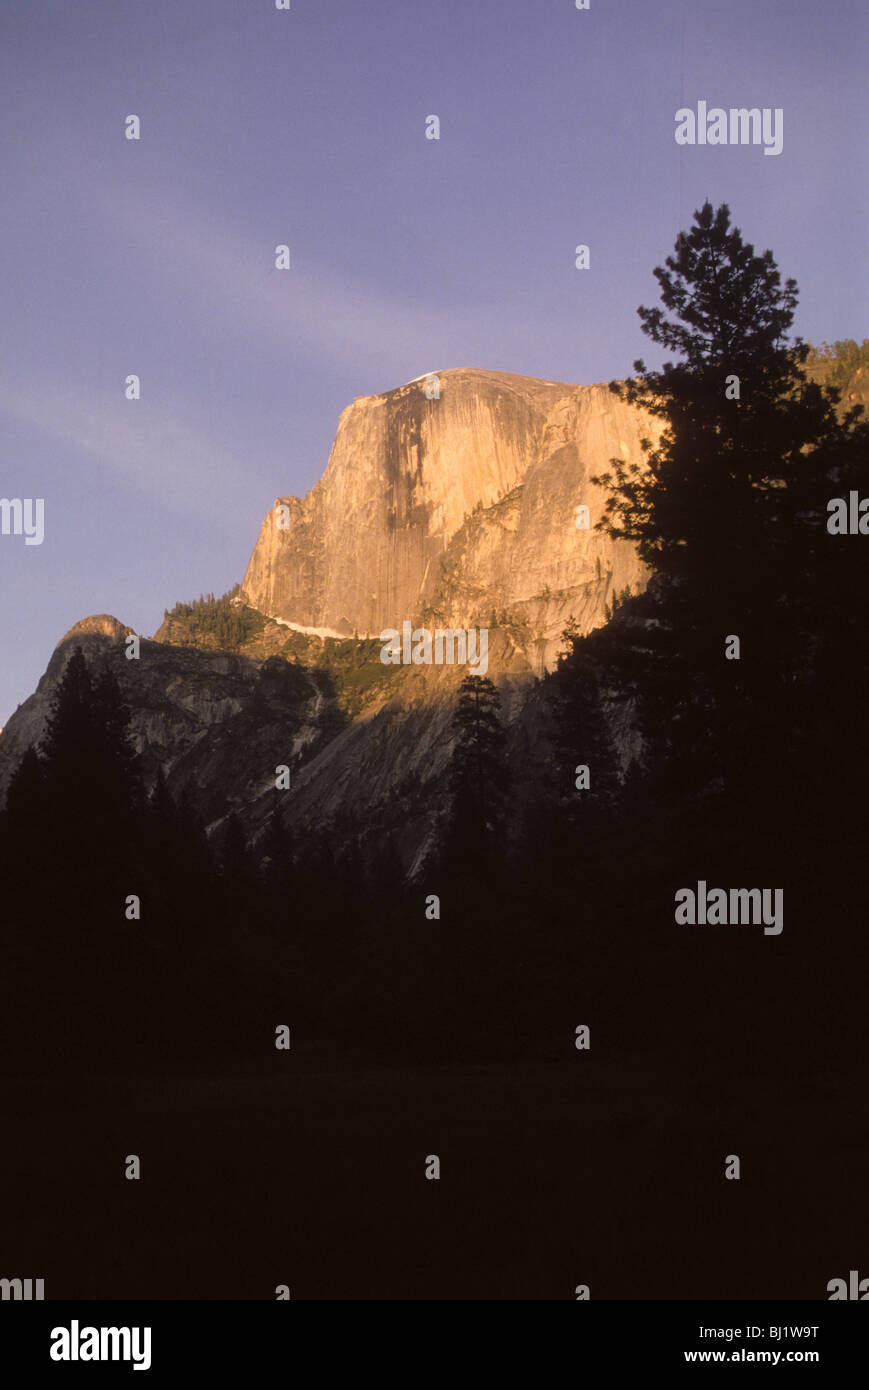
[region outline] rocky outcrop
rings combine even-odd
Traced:
[[[407,870],[417,870],[436,841],[448,803],[444,773],[449,757],[456,688],[464,672],[458,667],[377,667],[384,680],[373,686],[359,713],[352,719],[327,666],[302,666],[282,655],[261,659],[141,639],[139,660],[127,660],[125,638],[130,630],[104,614],[78,623],[59,643],[34,694],[19,707],[0,739],[0,805],[4,803],[10,780],[29,744],[37,747],[45,734],[55,692],[73,651],[80,647],[94,675],[106,666],[116,675],[131,713],[132,734],[148,790],[161,767],[174,798],[187,797],[211,832],[218,831],[229,812],[238,811],[252,842],[262,838],[272,807],[277,765],[291,768],[291,794],[284,803],[284,814],[300,848],[328,827],[379,853],[389,841]],[[536,685],[506,631],[495,631],[489,654],[498,672],[512,764],[525,766],[541,730],[531,708]],[[323,639],[303,639],[309,661],[316,661]],[[268,624],[256,646],[287,630]],[[338,644],[345,656],[354,643]]]
[[[117,642],[129,635],[133,634],[134,630],[124,625],[117,619],[110,615],[104,614],[90,616],[80,620],[66,633],[57,645],[58,649],[74,638],[81,638],[89,636],[103,636]]]
[[[340,727],[342,720],[322,678],[280,658],[258,662],[246,657],[164,645],[141,638],[139,660],[127,660],[124,639],[130,629],[102,614],[77,624],[56,648],[36,691],[18,708],[0,738],[0,802],[4,801],[10,778],[29,745],[38,746],[45,733],[55,691],[73,651],[80,646],[93,673],[107,666],[117,677],[130,712],[134,745],[141,758],[146,784],[151,786],[161,766],[174,796],[188,795],[208,825],[218,824],[231,810],[247,808],[274,785],[276,764],[295,765]]]
[[[607,470],[613,455],[641,462],[640,438],[651,425],[602,386],[574,386],[488,371],[461,369],[439,373],[437,399],[423,379],[381,395],[359,398],[342,414],[327,470],[306,498],[279,497],[263,524],[242,584],[241,597],[258,611],[322,633],[378,636],[382,629],[434,615],[456,626],[485,625],[494,611],[509,616],[536,666],[551,664],[560,634],[571,614],[583,632],[602,622],[614,589],[641,588],[645,574],[631,546],[613,543],[593,528],[603,510],[603,498],[591,477]],[[577,528],[576,507],[589,506],[590,527]]]

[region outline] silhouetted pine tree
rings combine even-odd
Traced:
[[[810,383],[804,371],[806,345],[787,342],[797,295],[793,280],[782,285],[771,252],[759,257],[730,224],[729,211],[706,203],[657,275],[664,309],[640,309],[644,332],[682,359],[651,372],[637,361],[635,379],[611,389],[649,412],[663,433],[645,442],[646,468],[615,461],[601,482],[611,493],[603,529],[635,544],[653,573],[646,593],[621,605],[606,629],[576,646],[593,650],[606,672],[606,684],[635,702],[647,773],[622,790],[623,870],[612,879],[617,919],[644,924],[630,955],[652,987],[672,992],[672,932],[644,929],[677,885],[697,881],[781,885],[790,916],[787,929],[801,948],[773,965],[769,952],[747,975],[737,947],[715,957],[715,981],[721,998],[740,998],[746,1027],[768,1048],[781,1050],[797,1019],[817,1005],[811,981],[823,977],[827,1026],[855,1030],[851,980],[867,944],[853,907],[860,890],[856,866],[866,854],[859,797],[869,766],[861,729],[860,690],[869,674],[869,609],[861,538],[829,535],[827,504],[832,496],[869,492],[869,432],[854,410],[838,416],[839,392]],[[740,660],[725,659],[725,641],[740,638]],[[672,995],[671,1018],[678,1018],[678,999]]]
[[[636,378],[610,388],[660,421],[663,433],[655,444],[646,440],[646,468],[612,460],[613,471],[599,480],[612,492],[602,525],[613,537],[631,540],[654,573],[648,593],[631,602],[632,643],[647,664],[639,695],[642,729],[659,765],[668,763],[683,791],[721,786],[744,791],[761,770],[770,781],[782,776],[799,749],[793,738],[800,685],[809,680],[818,619],[817,580],[826,546],[825,511],[832,459],[852,456],[863,434],[852,413],[843,423],[836,416],[837,391],[810,384],[801,366],[809,351],[800,339],[786,343],[797,299],[796,283],[782,281],[770,251],[759,257],[730,222],[729,209],[705,203],[663,267],[656,268],[664,309],[639,309],[644,333],[683,359],[654,372],[635,362]],[[725,660],[725,638],[740,637],[741,660]]]
[[[81,648],[75,648],[54,695],[46,734],[41,746],[44,781],[48,809],[47,830],[51,836],[59,875],[63,877],[68,891],[89,881],[91,890],[104,888],[106,895],[130,879],[142,804],[141,777],[129,733],[129,715],[115,677],[106,669],[93,681]],[[98,881],[94,883],[96,864],[101,869]]]
[[[590,644],[580,647],[574,641],[559,658],[556,678],[552,683],[555,707],[555,767],[558,792],[567,813],[585,820],[592,811],[599,817],[612,809],[618,793],[619,779],[616,759],[603,700],[602,679],[604,674],[591,657]],[[576,788],[577,780],[586,781],[584,774],[576,769],[588,767],[588,788]]]
[[[509,780],[506,762],[505,737],[500,718],[500,698],[494,683],[486,677],[468,675],[462,681],[452,725],[455,741],[449,767],[449,785],[452,796],[451,816],[445,840],[444,861],[452,869],[467,873],[470,877],[485,876],[492,861],[504,852],[502,841],[505,797]]]
[[[127,1025],[133,1030],[126,992],[130,982],[139,977],[135,935],[125,932],[125,897],[141,892],[141,798],[138,766],[129,740],[128,717],[115,678],[105,672],[94,681],[80,646],[71,656],[56,689],[40,756],[30,749],[13,781],[7,818],[6,853],[13,849],[18,868],[22,922],[26,919],[27,939],[19,938],[18,999],[14,1007],[23,1011],[33,1059],[50,1036],[57,1066],[95,1063],[125,1045]]]
[[[34,747],[30,745],[10,781],[5,811],[0,819],[0,867],[9,917],[14,921],[28,916],[33,904],[34,890],[41,891],[51,852],[46,833],[47,798],[42,763]]]

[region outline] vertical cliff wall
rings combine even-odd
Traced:
[[[526,639],[549,659],[552,638],[572,613],[584,631],[598,624],[614,588],[643,585],[643,570],[630,546],[615,545],[593,529],[604,500],[590,480],[616,456],[641,460],[640,437],[650,426],[602,386],[576,386],[481,370],[459,369],[438,373],[440,397],[428,400],[424,378],[382,395],[359,398],[343,412],[327,469],[306,498],[280,498],[265,519],[242,584],[242,598],[262,612],[295,624],[342,634],[378,635],[382,629],[434,614],[457,625],[485,624],[493,610],[507,611],[527,626]],[[576,528],[576,506],[590,506],[591,529]]]

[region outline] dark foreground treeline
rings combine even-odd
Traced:
[[[711,1068],[837,1064],[860,1046],[866,933],[862,903],[864,792],[869,774],[864,708],[869,671],[866,536],[830,530],[831,499],[869,495],[867,426],[837,412],[838,394],[807,382],[801,343],[785,345],[797,291],[708,204],[658,275],[665,310],[640,310],[644,331],[682,360],[653,373],[639,363],[625,392],[661,425],[643,475],[615,463],[603,527],[637,545],[653,576],[645,595],[622,599],[606,629],[573,642],[539,702],[549,750],[545,767],[514,769],[506,762],[496,692],[488,681],[466,681],[457,705],[452,824],[418,882],[406,884],[390,844],[363,858],[345,836],[294,847],[278,793],[266,841],[249,847],[234,816],[209,845],[188,805],[174,805],[162,782],[144,797],[116,683],[75,656],[66,670],[47,737],[18,770],[0,826],[0,872],[4,889],[0,997],[6,1073],[250,1068],[274,1062],[276,1028],[288,1025],[297,1054],[394,1062],[567,1057],[583,1024],[595,1056],[653,1055]],[[675,893],[704,881],[712,887],[783,890],[783,931],[767,936],[762,925],[686,925],[675,922]]]
[[[801,696],[809,713],[768,726],[763,705],[746,702],[724,731],[721,775],[710,780],[697,757],[683,766],[647,756],[620,781],[605,684],[631,602],[606,634],[578,643],[544,688],[551,757],[517,824],[510,814],[519,792],[504,762],[497,693],[491,683],[470,677],[457,702],[453,816],[441,851],[409,885],[389,844],[363,859],[348,838],[294,846],[278,791],[267,837],[250,848],[234,815],[209,843],[188,804],[175,805],[162,782],[145,798],[126,738],[125,714],[113,676],[91,674],[78,651],[67,668],[42,752],[28,754],[13,785],[0,829],[4,902],[1,991],[6,1074],[85,1070],[178,1072],[269,1067],[278,1025],[288,1025],[297,1054],[394,1063],[567,1058],[579,1024],[589,1026],[593,1049],[611,1058],[644,1053],[717,1067],[834,1061],[861,1044],[866,934],[860,892],[864,846],[860,683],[817,679]],[[678,925],[673,895],[702,879],[710,886],[782,889],[782,931],[767,936],[762,925]],[[731,778],[741,740],[764,731],[749,768]]]

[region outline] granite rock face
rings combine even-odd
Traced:
[[[117,678],[130,713],[133,743],[141,759],[146,786],[152,786],[160,766],[175,797],[187,794],[209,827],[217,826],[232,810],[242,811],[273,787],[276,764],[294,766],[334,732],[337,716],[318,676],[277,658],[260,662],[241,655],[178,647],[141,639],[139,660],[128,660],[125,653],[127,628],[115,619],[100,615],[79,622],[59,643],[34,693],[18,708],[0,738],[0,803],[4,802],[10,779],[29,745],[38,746],[45,735],[53,697],[70,657],[79,646],[93,674],[107,666]]]
[[[571,615],[583,632],[601,623],[614,589],[642,588],[645,573],[631,546],[613,542],[594,530],[605,500],[590,478],[607,470],[612,456],[642,462],[640,438],[653,427],[601,385],[574,386],[472,368],[437,373],[438,398],[424,378],[382,395],[359,398],[343,412],[326,472],[305,498],[280,497],[264,521],[242,584],[241,597],[258,611],[296,625],[336,635],[379,636],[382,629],[434,618],[454,626],[485,626],[494,611],[509,616],[535,669],[552,663],[560,634]],[[589,527],[577,527],[576,507],[589,507]]]

